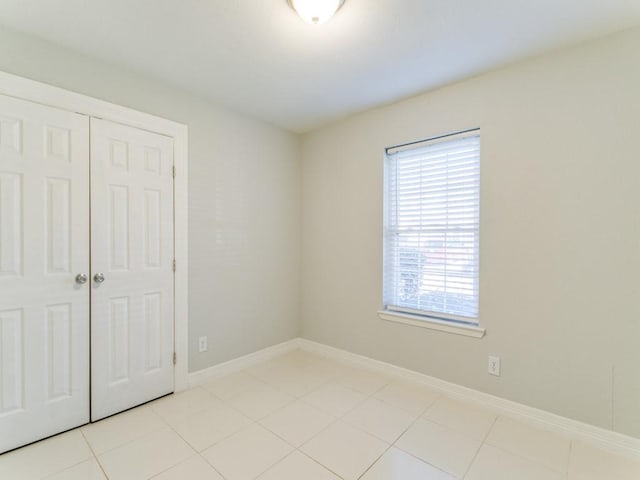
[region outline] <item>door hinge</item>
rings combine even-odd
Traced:
[[[173,272],[176,272],[176,260],[174,259],[172,264]]]
[[[173,365],[176,365],[177,363],[177,355],[174,351],[172,361],[173,361]]]
[[[176,168],[174,165],[172,168],[172,176],[175,180],[176,176]]]

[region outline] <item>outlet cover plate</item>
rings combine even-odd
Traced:
[[[208,338],[205,336],[201,336],[203,337],[199,337],[198,343],[198,347],[199,353],[207,352],[208,348]]]
[[[500,376],[501,374],[501,362],[500,357],[494,356],[489,356],[488,359],[488,373],[495,376]]]

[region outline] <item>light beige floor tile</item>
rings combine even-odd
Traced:
[[[308,457],[297,451],[294,452],[264,473],[257,478],[257,480],[341,480],[337,476],[319,464]]]
[[[640,461],[636,461],[601,450],[595,448],[575,440],[572,444],[569,468],[569,478],[572,480],[636,480],[640,479]]]
[[[244,370],[244,372],[262,381],[270,384],[287,378],[302,373],[309,364],[303,364],[280,361],[276,359],[259,364],[255,365]]]
[[[276,358],[268,361],[256,364],[245,369],[242,371],[264,382],[278,375],[303,368],[303,366],[294,364],[287,362],[278,361]]]
[[[226,401],[227,403],[247,416],[255,420],[259,420],[290,403],[296,398],[287,394],[267,384],[263,384],[251,387],[240,394],[231,398]]]
[[[396,448],[390,448],[365,474],[360,480],[456,480],[456,478],[402,451]]]
[[[371,395],[384,387],[391,382],[391,378],[376,372],[350,367],[345,367],[336,380],[339,383],[343,385],[367,395]]]
[[[336,383],[328,383],[302,397],[304,401],[327,413],[336,417],[341,417],[360,404],[367,398],[366,395]]]
[[[204,410],[219,401],[219,400],[206,390],[197,387],[186,391],[164,397],[149,404],[150,408],[167,422],[173,422],[181,420],[190,414]]]
[[[424,413],[424,418],[436,423],[443,425],[479,440],[484,440],[490,430],[496,419],[495,414],[481,408],[445,397],[441,397]]]
[[[98,456],[99,461],[110,480],[129,480],[146,479],[163,471],[191,457],[195,452],[174,432],[169,429],[152,433],[142,438],[129,443]]]
[[[251,388],[263,385],[263,382],[248,374],[241,371],[214,380],[203,385],[202,387],[219,398],[225,400],[242,393]]]
[[[320,371],[315,371],[304,368],[294,369],[286,371],[282,371],[268,376],[265,381],[275,387],[289,394],[297,397],[301,397],[327,383],[333,378],[331,373]]]
[[[296,349],[280,356],[276,357],[276,361],[293,364],[301,365],[306,366],[311,364],[317,362],[324,360],[324,357],[301,349]]]
[[[301,350],[297,350],[261,363],[248,367],[245,372],[264,381],[269,380],[284,373],[288,373],[300,371],[308,367],[322,358],[315,355]]]
[[[336,377],[339,373],[335,368],[334,363],[319,357],[312,356],[313,360],[306,356],[306,351],[301,354],[295,354],[292,360],[291,354],[271,360],[262,364],[252,366],[244,371],[265,382],[284,390],[289,393],[299,397]]]
[[[557,471],[548,468],[541,464],[523,458],[489,445],[484,445],[478,454],[464,480],[565,480],[566,475]]]
[[[324,429],[333,422],[335,418],[301,401],[296,401],[286,406],[263,419],[260,423],[265,427],[296,447],[301,445]]]
[[[86,426],[82,427],[82,432],[89,443],[94,453],[98,455],[129,442],[135,440],[155,431],[165,429],[167,425],[163,420],[148,407],[144,406],[114,416]]]
[[[375,372],[351,367],[302,351],[295,351],[210,383],[211,392],[199,387],[152,402],[145,406],[0,456],[0,480],[106,480],[103,467],[112,480],[156,479],[225,480],[308,480],[394,480],[450,480],[464,476],[465,480],[640,480],[640,463],[502,417],[495,421],[492,413],[441,396],[418,384],[397,380]],[[98,455],[98,461],[93,457],[87,441]],[[261,420],[271,432],[251,420]],[[480,448],[481,440],[489,429],[485,444]],[[344,416],[339,420],[327,412]],[[292,445],[299,446],[301,451],[294,451]],[[395,446],[386,450],[395,439]]]
[[[385,402],[414,414],[421,414],[439,398],[438,394],[421,385],[400,381],[394,381],[377,392],[374,396],[379,399]]]
[[[95,458],[91,458],[91,459],[74,466],[61,472],[45,478],[47,480],[107,480],[100,466]]]
[[[263,372],[259,378],[262,381],[281,390],[280,385],[286,382],[294,381],[296,377],[300,375],[303,370],[303,368],[283,366],[274,366]]]
[[[18,479],[22,480],[39,479],[64,470],[91,458],[92,452],[79,430],[73,430],[5,454],[0,455],[0,479]]]
[[[570,440],[555,433],[533,427],[501,416],[496,422],[487,438],[486,443],[544,465],[560,472],[566,472],[569,464]]]
[[[342,420],[389,443],[395,442],[402,433],[412,424],[416,417],[408,412],[393,406],[374,398],[370,398],[347,414]]]
[[[324,359],[320,360],[312,363],[304,368],[305,372],[313,374],[324,377],[329,379],[334,380],[341,375],[343,366],[339,363]]]
[[[203,411],[196,412],[186,416],[180,421],[171,423],[174,430],[197,451],[200,452],[205,449],[241,430],[252,422],[250,419],[221,401],[217,400],[217,402]]]
[[[449,428],[420,418],[396,443],[397,447],[454,476],[461,477],[467,470],[479,449],[482,442],[461,434]]]
[[[218,471],[228,480],[249,480],[253,479],[274,465],[292,451],[292,447],[276,436],[259,425],[254,424],[204,451],[202,456]]]
[[[212,466],[208,463],[199,455],[194,455],[189,459],[153,477],[153,480],[224,480],[222,476],[214,470]]]
[[[337,421],[301,447],[302,451],[341,477],[346,480],[354,480],[360,477],[382,454],[388,448],[388,444],[343,422]]]

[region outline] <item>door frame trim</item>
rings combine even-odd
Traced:
[[[93,117],[99,118],[172,137],[174,141],[174,164],[176,171],[174,182],[174,245],[176,265],[174,280],[174,348],[177,360],[174,369],[174,388],[176,392],[188,389],[188,263],[188,126],[180,123],[60,88],[0,71],[0,94]]]

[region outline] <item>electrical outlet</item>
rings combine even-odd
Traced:
[[[500,357],[494,356],[489,356],[488,359],[488,373],[495,376],[500,376],[501,364]]]
[[[198,345],[199,349],[199,353],[202,353],[207,351],[208,349],[208,341],[207,336],[201,336],[203,337],[199,337],[199,341]]]

